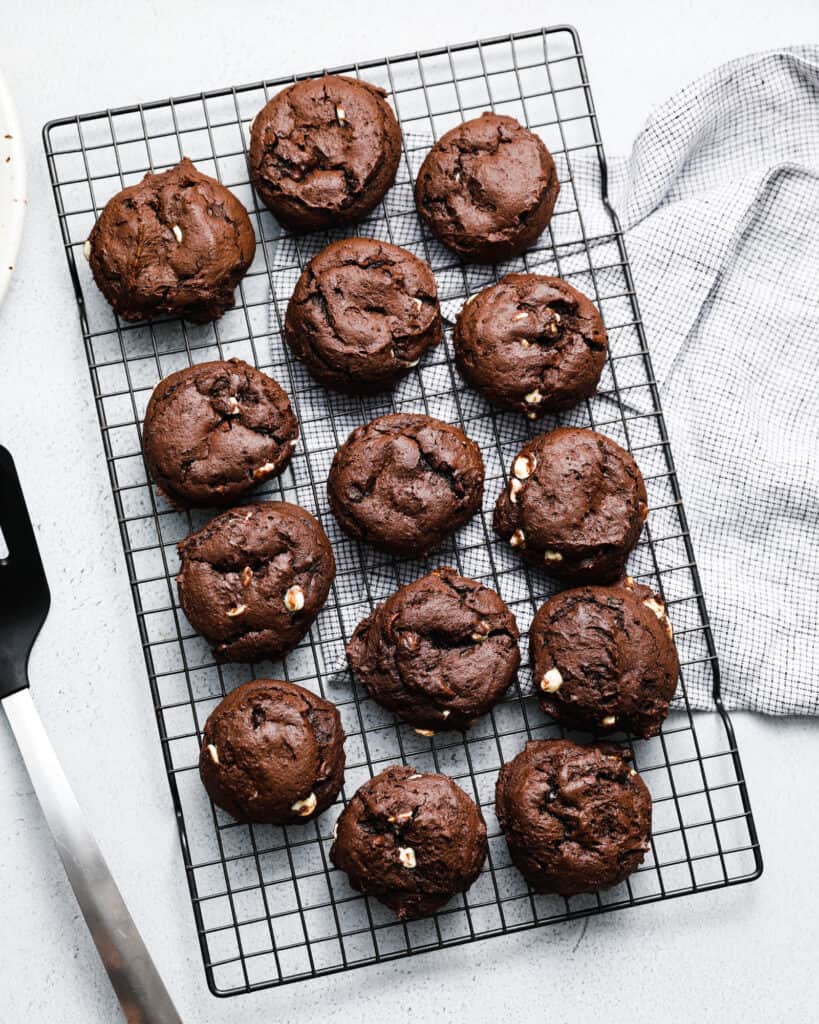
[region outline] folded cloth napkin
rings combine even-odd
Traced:
[[[777,714],[818,714],[819,590],[819,46],[804,46],[746,57],[724,65],[671,98],[650,117],[628,157],[609,160],[609,192],[623,224],[654,368],[657,376],[722,669],[722,689],[725,705]],[[575,186],[589,237],[608,231],[596,159],[574,166]],[[708,694],[690,694],[694,706],[711,706]]]

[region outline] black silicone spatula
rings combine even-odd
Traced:
[[[4,542],[0,546],[0,700],[8,718],[70,882],[128,1022],[135,1024],[182,1024],[180,1019],[81,812],[31,699],[28,678],[28,657],[49,610],[50,594],[34,534],[11,455],[0,446],[0,528]]]

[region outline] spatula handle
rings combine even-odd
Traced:
[[[65,869],[99,953],[129,1024],[183,1024],[154,965],[97,844],[88,827],[39,717],[28,689],[22,689],[2,701],[40,804],[55,841]]]

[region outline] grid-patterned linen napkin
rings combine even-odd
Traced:
[[[748,56],[724,65],[671,98],[651,116],[628,157],[609,161],[609,191],[623,224],[654,367],[657,374],[722,668],[725,704],[776,714],[818,714],[819,588],[819,45]],[[589,236],[607,230],[597,162],[574,168],[576,185]]]

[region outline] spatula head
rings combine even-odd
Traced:
[[[28,685],[27,668],[30,652],[49,611],[50,594],[35,537],[12,457],[6,449],[0,446],[0,522],[4,543],[0,543],[0,699]]]

